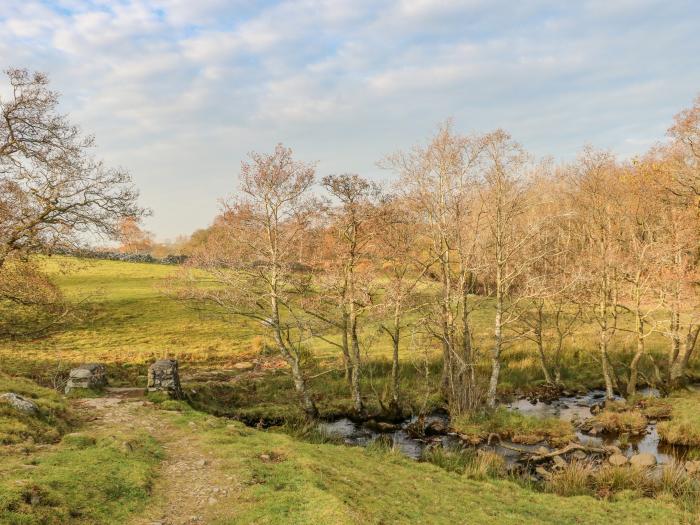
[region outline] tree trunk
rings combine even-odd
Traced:
[[[644,344],[643,339],[638,339],[637,344],[637,351],[634,356],[630,364],[630,368],[629,381],[627,387],[627,395],[632,396],[636,394],[636,386],[638,379],[638,371],[639,363],[644,353]]]
[[[499,265],[497,269],[496,296],[496,311],[494,331],[495,339],[491,354],[491,364],[492,368],[487,395],[487,406],[492,408],[496,406],[497,396],[497,390],[500,373],[500,356],[502,348],[502,326],[503,304],[503,299],[501,277],[501,269]]]
[[[605,384],[606,394],[606,399],[613,399],[614,395],[614,387],[611,375],[608,352],[608,345],[607,330],[601,330],[600,339],[600,350],[601,356],[602,372]]]
[[[391,374],[392,386],[392,403],[397,412],[400,405],[399,380],[399,344],[400,338],[401,304],[397,299],[394,311],[394,321],[392,340],[393,345],[392,366]]]
[[[289,361],[292,371],[292,375],[295,388],[300,398],[303,409],[308,418],[313,419],[318,419],[319,414],[316,406],[308,391],[305,379],[302,374],[298,359],[292,357]]]
[[[670,379],[671,387],[675,388],[681,385],[684,379],[686,367],[695,348],[700,332],[700,325],[689,329],[687,336],[681,347],[679,354],[676,359],[672,364],[670,368]]]
[[[644,340],[644,322],[639,307],[639,298],[637,304],[637,308],[635,316],[636,323],[637,345],[637,349],[630,364],[629,380],[627,386],[627,395],[630,397],[636,394],[636,388],[638,377],[639,363],[644,354],[645,349]]]
[[[540,363],[544,378],[546,383],[552,384],[552,379],[547,365],[542,332],[543,330],[543,317],[542,308],[538,308],[537,324],[535,331],[535,335],[537,348],[540,359]]]
[[[364,410],[361,392],[361,385],[360,381],[361,375],[361,359],[358,336],[357,335],[357,319],[354,310],[354,306],[351,306],[350,317],[351,356],[352,361],[351,380],[351,387],[354,410],[360,415]]]
[[[348,331],[348,326],[349,324],[347,311],[343,313],[342,334],[342,343],[343,360],[345,372],[345,378],[349,386],[351,386],[351,368],[352,368],[349,348]]]

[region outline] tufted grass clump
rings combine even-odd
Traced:
[[[659,434],[662,440],[670,444],[690,446],[700,446],[700,411],[697,410],[700,405],[700,392],[682,392],[674,395],[668,399],[671,406],[671,420],[658,423],[657,428]]]
[[[603,427],[606,432],[639,434],[643,433],[647,425],[647,420],[643,413],[639,410],[633,409],[622,410],[618,408],[610,409],[607,408],[593,418],[593,422]]]
[[[540,418],[527,416],[503,407],[499,407],[494,410],[487,410],[466,414],[453,419],[451,426],[466,438],[472,441],[485,441],[492,434],[498,435],[502,439],[509,439],[516,443],[533,444],[546,441],[555,446],[563,445],[575,439],[574,431],[570,422],[561,420],[557,418]]]

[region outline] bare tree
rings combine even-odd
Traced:
[[[619,312],[619,297],[621,274],[619,267],[620,257],[619,230],[621,226],[619,218],[620,187],[615,159],[608,152],[600,152],[586,148],[571,171],[571,187],[570,191],[571,205],[576,214],[575,231],[578,238],[577,257],[581,266],[582,285],[579,289],[581,293],[578,299],[598,326],[600,362],[607,398],[613,398],[615,383],[609,355],[610,344],[618,328]]]
[[[58,94],[48,88],[48,79],[41,73],[30,74],[27,70],[14,69],[7,71],[11,92],[7,99],[0,98],[0,300],[11,314],[7,319],[15,319],[18,312],[32,312],[26,318],[35,320],[34,327],[13,321],[12,335],[18,336],[21,327],[25,333],[33,333],[55,324],[69,311],[64,298],[40,268],[26,260],[29,254],[74,247],[96,235],[114,237],[117,233],[120,220],[127,216],[138,218],[145,213],[137,204],[137,194],[125,170],[107,168],[89,154],[94,145],[93,138],[84,134],[64,116],[57,113]]]
[[[468,295],[475,283],[473,249],[475,245],[471,240],[476,230],[467,230],[465,224],[479,215],[476,205],[476,188],[477,170],[484,147],[483,137],[467,137],[456,134],[449,120],[439,128],[437,133],[426,146],[418,146],[407,152],[400,152],[385,159],[382,165],[398,172],[401,177],[400,184],[405,202],[415,213],[428,248],[423,255],[422,265],[430,268],[427,275],[434,275],[441,284],[436,298],[434,316],[426,326],[440,343],[443,355],[442,390],[455,414],[474,406],[477,397],[473,382],[474,362],[469,315]]]
[[[516,302],[517,318],[511,329],[523,338],[532,342],[536,347],[545,382],[559,385],[561,381],[562,356],[566,339],[573,335],[581,320],[581,308],[572,300],[579,282],[579,276],[572,261],[575,256],[571,225],[572,217],[569,209],[561,198],[565,182],[557,171],[549,169],[549,164],[544,164],[532,181],[530,191],[540,198],[539,206],[529,209],[534,216],[528,220],[539,225],[526,249],[526,257],[532,261],[527,270],[529,278],[520,284],[520,293],[528,300]]]
[[[302,407],[307,416],[313,418],[318,417],[318,411],[310,394],[303,368],[304,341],[309,337],[293,303],[296,294],[292,276],[298,256],[298,245],[312,219],[316,208],[310,194],[314,181],[315,170],[313,165],[293,160],[292,151],[279,144],[272,154],[250,153],[248,161],[241,162],[240,193],[225,206],[223,218],[202,247],[193,253],[183,276],[185,286],[178,290],[180,297],[214,305],[233,314],[257,320],[271,336],[280,355],[289,364],[294,385]]]
[[[330,228],[333,234],[331,265],[339,270],[336,274],[337,279],[333,287],[337,291],[338,305],[341,315],[340,327],[342,331],[341,342],[343,353],[350,365],[350,383],[354,409],[358,414],[364,410],[360,383],[362,364],[359,335],[361,316],[371,304],[371,280],[368,273],[371,267],[368,263],[372,243],[376,235],[379,212],[378,204],[381,197],[381,191],[377,185],[355,174],[342,174],[323,177],[322,184],[336,202],[328,210],[330,221]],[[321,318],[322,314],[317,312],[316,318]],[[325,293],[322,287],[318,292]]]
[[[106,167],[89,154],[94,142],[92,137],[82,135],[79,129],[57,112],[58,94],[48,89],[48,78],[38,73],[31,75],[25,70],[9,70],[8,74],[12,94],[8,100],[0,99],[0,268],[12,253],[45,250],[58,246],[74,245],[86,234],[105,234],[113,237],[118,231],[119,220],[125,217],[140,217],[144,212],[136,204],[137,194],[126,171]]]
[[[486,401],[491,408],[496,405],[502,353],[505,341],[504,329],[518,319],[517,301],[524,298],[515,299],[515,295],[518,290],[518,285],[532,264],[545,254],[530,252],[528,248],[540,230],[540,221],[536,214],[528,213],[536,203],[528,187],[528,168],[529,158],[521,146],[501,129],[486,136],[481,197],[485,217],[483,234],[481,239],[484,262],[493,283],[495,302],[494,339],[491,351],[491,372]],[[521,285],[520,290],[527,289]]]
[[[390,337],[392,344],[391,389],[391,408],[397,414],[400,410],[400,365],[399,356],[403,331],[406,326],[406,315],[422,306],[423,302],[416,290],[430,267],[421,262],[420,252],[423,247],[420,242],[421,235],[413,213],[408,208],[404,200],[396,198],[385,205],[380,226],[379,240],[376,250],[380,271],[387,283],[384,288],[383,306],[388,316],[388,320],[381,322],[381,328]]]

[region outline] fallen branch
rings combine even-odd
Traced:
[[[589,453],[607,454],[611,454],[613,451],[607,448],[591,447],[575,443],[571,443],[564,447],[545,454],[539,454],[525,450],[512,445],[505,444],[502,439],[498,434],[492,433],[488,436],[487,443],[490,446],[493,439],[498,439],[498,446],[510,450],[516,451],[525,454],[532,454],[528,461],[539,462],[574,451],[579,450]]]

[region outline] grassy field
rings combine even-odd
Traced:
[[[162,287],[177,271],[176,267],[161,265],[57,257],[43,261],[45,266],[70,299],[82,302],[78,314],[63,330],[37,339],[0,343],[0,370],[32,378],[47,386],[54,385],[71,366],[81,362],[94,361],[107,363],[112,384],[144,385],[147,364],[158,358],[170,357],[179,358],[186,385],[192,390],[194,403],[217,413],[253,418],[264,417],[271,419],[298,414],[294,396],[280,393],[292,391],[291,383],[274,351],[266,352],[266,343],[258,324],[247,319],[231,317],[194,309],[165,295]],[[436,387],[440,366],[437,344],[429,349],[413,347],[408,333],[401,351],[403,388],[407,394],[407,406],[414,410],[437,403]],[[328,415],[348,411],[350,405],[338,349],[319,340],[310,340],[307,346],[315,358],[311,386],[322,412]],[[380,400],[388,395],[387,373],[390,355],[390,341],[371,323],[362,334],[366,365],[363,389],[370,409],[378,409]],[[593,326],[583,328],[569,343],[562,378],[569,388],[591,388],[601,384]],[[535,350],[525,341],[506,349],[500,391],[526,390],[535,388],[543,382]],[[487,357],[493,312],[487,303],[472,316],[476,346],[481,352],[484,377],[488,371]],[[621,332],[612,355],[613,362],[622,373],[633,346],[632,337]],[[664,351],[666,342],[661,336],[651,336],[647,343],[651,351]],[[242,363],[253,363],[254,371],[238,367]]]

